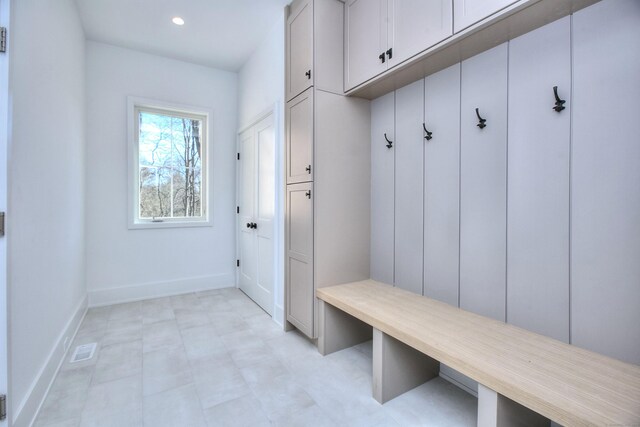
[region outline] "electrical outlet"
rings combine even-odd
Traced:
[[[64,342],[63,347],[65,352],[69,349],[70,345],[70,337],[66,336]]]

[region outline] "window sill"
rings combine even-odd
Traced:
[[[141,229],[154,229],[177,228],[209,227],[214,226],[211,220],[183,221],[178,221],[172,220],[174,221],[151,222],[153,221],[130,222],[128,225],[128,229],[132,230]]]

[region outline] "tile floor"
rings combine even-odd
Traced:
[[[71,364],[66,360],[35,423],[35,427],[118,426],[172,427],[231,426],[476,426],[477,400],[439,377],[383,405],[378,404],[371,396],[371,342],[322,357],[312,344],[296,331],[286,333],[264,312],[238,289],[225,289],[91,309],[84,320],[72,347],[96,341],[99,349],[90,361]]]

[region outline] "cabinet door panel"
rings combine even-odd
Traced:
[[[640,142],[638,134],[638,120],[640,112],[640,4],[637,0],[602,1],[573,15],[573,96],[571,249],[571,323],[573,344],[631,363],[640,364],[640,230]]]
[[[513,0],[453,0],[454,4],[454,34],[469,26],[516,2]]]
[[[568,343],[569,337],[569,171],[571,88],[570,18],[566,17],[513,40],[509,44],[508,199],[507,322]],[[567,101],[565,111],[555,112],[554,86],[558,86],[559,95]]]
[[[313,1],[307,0],[292,6],[292,13],[287,22],[287,85],[286,83],[287,100],[291,99],[299,94],[309,87],[313,85],[313,79],[315,74],[313,68]]]
[[[423,290],[423,164],[424,147],[422,126],[424,106],[424,81],[420,80],[396,91],[395,168],[395,285],[415,293],[422,294]]]
[[[287,313],[287,320],[311,338],[313,333],[314,305],[313,262],[313,201],[311,197],[313,192],[312,183],[287,185],[287,210],[286,214],[287,234],[286,248],[287,252]]]
[[[463,62],[461,70],[461,143],[460,292],[460,307],[479,314],[504,321],[505,317],[506,273],[506,171],[507,141],[507,45],[503,44]],[[482,130],[477,126],[479,122],[475,108],[486,121],[486,127]]]
[[[453,27],[452,6],[451,0],[389,0],[390,5],[389,32],[389,47],[393,48],[393,55],[388,65],[392,67],[438,43],[452,34]]]
[[[394,284],[394,171],[395,147],[388,148],[385,134],[390,141],[395,141],[394,123],[395,103],[395,91],[372,101],[371,106],[371,259],[370,266],[372,279],[389,284]]]
[[[425,140],[425,147],[424,254],[424,295],[458,307],[459,261],[459,179],[460,145],[460,65],[457,64],[425,78],[425,127],[432,135],[430,140]]]
[[[287,174],[287,184],[302,182],[313,181],[313,125],[314,113],[313,88],[311,88],[288,103],[287,104]]]
[[[386,58],[384,63],[379,59],[379,55],[387,50],[387,0],[348,0],[345,6],[346,33],[345,38],[345,90],[350,89],[366,81],[387,69]]]

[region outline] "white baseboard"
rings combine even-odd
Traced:
[[[155,282],[92,290],[88,291],[89,307],[95,307],[149,299],[182,294],[186,293],[231,287],[235,287],[235,273],[223,274],[195,277],[169,281]]]
[[[48,357],[29,389],[25,397],[20,403],[13,418],[12,427],[24,427],[31,426],[35,420],[40,409],[67,354],[68,350],[64,348],[65,338],[69,338],[68,342],[70,346],[87,312],[87,296],[85,296],[76,307],[72,315],[58,337],[54,346],[50,352]]]

